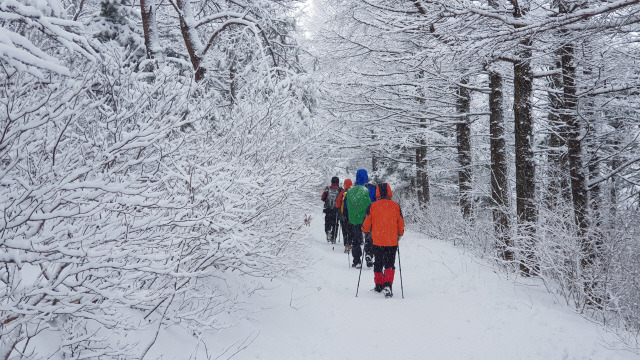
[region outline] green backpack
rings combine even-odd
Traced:
[[[363,223],[366,215],[366,211],[371,204],[371,202],[369,194],[369,190],[365,187],[361,185],[357,185],[350,188],[347,192],[347,205],[349,221],[351,224],[358,225]]]

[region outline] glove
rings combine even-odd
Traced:
[[[398,242],[401,240],[402,236],[403,235],[399,235],[398,238]]]

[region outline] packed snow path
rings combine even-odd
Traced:
[[[350,267],[341,243],[334,247],[325,240],[322,214],[315,214],[310,229],[310,250],[313,260],[301,280],[284,280],[270,283],[276,287],[260,300],[262,308],[237,325],[215,336],[215,343],[208,342],[208,354],[215,358],[223,347],[247,337],[246,348],[234,355],[233,359],[373,359],[493,360],[506,359],[541,360],[564,359],[587,360],[640,359],[636,354],[610,348],[616,339],[596,325],[567,309],[541,286],[517,284],[495,274],[490,267],[448,243],[431,240],[418,233],[407,231],[400,244],[405,299],[401,297],[400,276],[397,260],[393,299],[385,299],[383,295],[370,291],[374,286],[372,269],[363,268],[359,296],[355,297],[359,271]],[[219,358],[229,358],[238,345]]]

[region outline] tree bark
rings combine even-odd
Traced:
[[[519,56],[520,60],[514,64],[514,105],[515,131],[516,196],[516,202],[518,221],[518,236],[523,240],[522,249],[524,255],[521,264],[521,271],[526,275],[534,275],[538,272],[539,266],[534,258],[534,248],[533,237],[535,233],[535,225],[537,218],[537,212],[535,202],[535,193],[536,189],[535,178],[535,164],[533,152],[532,83],[533,78],[531,69],[532,41],[529,37],[520,42]]]
[[[420,120],[418,140],[418,146],[416,149],[416,181],[418,204],[421,209],[426,209],[427,206],[430,200],[430,186],[427,168],[428,165],[427,160],[427,144],[426,135],[427,127],[427,118],[421,118]],[[418,103],[423,107],[425,103],[425,94],[423,88],[419,88],[419,93],[420,95],[417,99]],[[419,81],[422,83],[424,76],[424,71],[419,71],[417,75]]]
[[[197,31],[193,25],[194,21],[191,10],[190,0],[176,0],[180,24],[181,33],[195,73],[195,80],[198,81],[203,80],[206,69],[201,66],[202,60],[202,55],[201,51],[202,47],[198,36]]]
[[[566,139],[566,126],[562,120],[560,115],[563,110],[563,81],[562,74],[555,74],[550,77],[548,97],[550,108],[548,115],[549,124],[552,131],[549,140],[549,146],[551,149],[548,154],[549,166],[548,176],[549,180],[547,191],[547,205],[551,211],[561,202],[570,203],[572,198],[569,180],[569,169],[566,148],[567,144]],[[561,53],[557,52],[557,60],[554,64],[557,69],[562,69],[561,57]]]
[[[456,126],[457,144],[458,159],[459,163],[458,180],[460,205],[464,219],[468,221],[471,217],[472,207],[471,199],[472,181],[471,163],[472,165],[470,140],[471,134],[468,114],[470,110],[470,92],[464,85],[468,83],[468,79],[461,80],[462,86],[458,86],[457,97],[457,108],[460,118]]]
[[[140,0],[141,11],[146,54],[147,59],[152,59],[156,57],[155,52],[158,48],[158,34],[156,18],[156,4],[155,0]]]
[[[426,208],[430,199],[429,179],[427,171],[427,146],[425,138],[420,138],[420,146],[416,150],[416,183],[418,199],[418,203],[421,208]],[[421,125],[421,129],[424,127]]]
[[[509,205],[509,191],[507,171],[506,153],[503,105],[502,77],[498,72],[489,71],[489,82],[490,92],[489,97],[490,119],[490,141],[491,163],[491,191],[494,208],[492,212],[495,234],[498,241],[498,248],[503,259],[510,261],[514,259],[512,241],[510,236]]]
[[[562,48],[563,99],[563,112],[561,116],[567,128],[567,139],[569,166],[574,213],[574,219],[578,229],[578,237],[584,237],[588,227],[587,215],[588,205],[588,196],[586,184],[586,175],[583,168],[582,149],[582,128],[580,123],[577,118],[577,109],[576,86],[575,82],[576,70],[574,60],[574,49],[573,44],[567,42]]]

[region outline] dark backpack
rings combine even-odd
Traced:
[[[334,189],[332,188],[328,188],[327,193],[327,195],[325,199],[324,208],[327,209],[336,209],[335,203],[339,194],[342,190],[342,188],[338,188]]]

